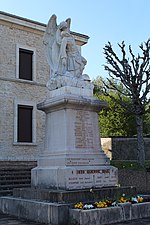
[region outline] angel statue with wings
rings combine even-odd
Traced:
[[[82,73],[87,62],[85,58],[81,56],[81,55],[75,42],[75,38],[71,35],[70,30],[71,19],[70,18],[65,21],[61,22],[58,26],[56,21],[57,19],[56,15],[52,15],[48,23],[45,33],[44,38],[44,42],[45,50],[48,62],[50,66],[50,78],[52,79],[57,77],[58,76],[63,76],[80,78],[82,77]]]

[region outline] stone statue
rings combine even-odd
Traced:
[[[44,39],[45,52],[47,57],[48,62],[50,66],[50,79],[47,84],[47,87],[51,90],[59,88],[63,86],[71,86],[80,87],[89,85],[89,80],[90,82],[89,76],[86,74],[82,74],[85,66],[87,62],[86,60],[81,54],[75,42],[75,38],[71,35],[70,30],[71,19],[69,18],[65,21],[61,22],[58,26],[57,23],[57,19],[56,15],[52,15],[50,18],[45,32]],[[82,81],[87,81],[86,83]]]

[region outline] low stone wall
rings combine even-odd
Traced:
[[[88,203],[89,202],[94,202],[109,198],[114,199],[118,198],[118,196],[122,196],[123,192],[127,196],[131,195],[132,197],[137,195],[135,188],[127,187],[111,187],[113,188],[108,188],[94,189],[91,191],[87,189],[85,190],[78,190],[70,191],[58,190],[34,189],[22,189],[14,191],[13,198],[12,196],[4,197],[0,197],[0,213],[8,214],[22,218],[29,219],[37,222],[49,224],[54,225],[76,225],[72,223],[68,223],[69,217],[69,211],[73,206],[75,204],[80,201]]]
[[[0,197],[0,212],[7,214],[13,215],[18,217],[32,220],[37,222],[49,224],[54,225],[94,225],[104,225],[136,219],[150,217],[150,203],[147,202],[134,204],[128,203],[120,203],[118,206],[105,208],[88,210],[78,209],[72,209],[70,204],[63,204],[44,202],[32,200],[22,199],[11,197]]]
[[[113,160],[137,160],[137,139],[135,138],[112,138],[112,156]],[[145,156],[146,160],[150,160],[150,138],[144,138],[145,150]]]
[[[69,206],[65,204],[51,203],[38,201],[25,199],[21,199],[12,197],[0,197],[0,213],[9,214],[15,216],[19,218],[22,218],[46,224],[57,225],[67,225],[68,223],[68,214]]]
[[[119,169],[118,172],[118,183],[122,186],[132,186],[136,187],[137,193],[148,194],[150,193],[150,172],[142,171],[131,170],[123,169]]]
[[[87,225],[104,225],[109,224],[126,221],[143,218],[148,217],[150,216],[150,203],[145,203],[133,204],[133,205],[130,203],[122,203],[115,207],[106,208],[98,209],[86,210],[74,209],[70,209],[69,212],[70,223],[68,224]]]
[[[110,159],[117,160],[137,160],[137,139],[135,138],[117,137],[113,137],[111,138],[101,138],[101,142],[102,148],[106,154]],[[150,160],[150,138],[144,138],[146,160]]]

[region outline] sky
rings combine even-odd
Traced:
[[[104,46],[110,41],[112,44],[115,51],[119,53],[119,48],[117,43],[122,43],[120,42],[125,41],[127,48],[130,44],[132,46],[133,50],[136,54],[140,51],[138,46],[143,42],[148,40],[150,37],[150,0],[0,0],[0,11],[2,11],[36,21],[47,24],[48,21],[52,14],[56,14],[57,18],[57,24],[65,20],[70,17],[71,19],[71,31],[87,35],[90,37],[87,44],[82,47],[82,54],[87,60],[87,64],[85,68],[84,72],[90,76],[92,80],[98,76],[107,77],[108,75],[103,66],[106,62],[103,51]]]

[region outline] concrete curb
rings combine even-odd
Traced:
[[[137,219],[141,218],[145,218],[150,216],[150,203],[140,203],[136,204],[126,203],[122,203],[118,205],[118,206],[106,208],[96,209],[87,210],[75,209],[70,209],[69,212],[69,224],[86,225],[99,225],[99,224],[103,225],[115,223],[120,222]]]
[[[137,204],[125,203],[121,203],[114,207],[90,209],[92,210],[71,209],[69,204],[44,202],[40,201],[23,199],[19,198],[9,197],[0,197],[0,212],[5,214],[9,214],[21,218],[32,220],[37,222],[44,223],[52,225],[68,225],[66,224],[73,225],[103,225],[115,223],[137,219],[143,218],[150,217],[150,202],[139,203]]]
[[[69,216],[68,214],[69,210],[69,206],[65,204],[50,203],[31,200],[22,199],[11,197],[1,197],[0,200],[0,212],[4,213],[5,214],[9,214],[16,217],[31,220],[38,222],[43,223],[54,225],[65,225],[69,222],[67,221]]]

